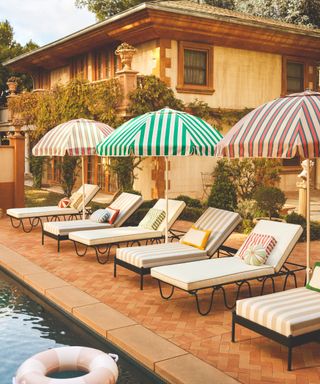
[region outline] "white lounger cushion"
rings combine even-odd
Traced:
[[[298,336],[313,331],[320,330],[320,293],[303,287],[258,297],[250,298],[242,300],[238,300],[236,304],[236,313],[241,316],[285,336]]]
[[[216,285],[224,284],[239,280],[269,275],[274,274],[274,267],[266,265],[258,266],[247,265],[243,260],[237,257],[225,257],[215,259],[203,260],[194,262],[157,267],[151,269],[151,275],[155,278],[167,283],[188,291],[196,289],[208,287]]]
[[[126,241],[140,240],[154,238],[159,238],[165,235],[165,224],[162,223],[159,227],[157,231],[140,228],[136,226],[115,228],[107,231],[103,230],[85,231],[70,233],[69,239],[89,246],[107,244],[116,243]],[[168,228],[170,228],[183,210],[186,204],[182,201],[173,200],[169,199],[168,204],[169,211],[168,220]],[[159,199],[153,208],[165,210],[165,199]]]
[[[7,209],[7,213],[8,215],[18,219],[28,218],[41,217],[52,216],[67,215],[78,214],[79,212],[78,210],[71,208],[60,208],[57,206],[48,206],[44,207],[40,207],[20,208],[15,208]]]
[[[122,225],[143,202],[142,197],[138,195],[126,193],[122,193],[111,205],[113,208],[120,209],[119,214],[114,224],[112,225],[108,223],[100,223],[94,222],[90,220],[77,220],[54,222],[50,222],[44,223],[44,231],[60,236],[67,235],[72,232],[86,230],[105,229],[115,227]]]
[[[299,225],[273,221],[265,220],[260,220],[254,228],[252,232],[254,233],[258,233],[272,236],[276,239],[277,243],[270,254],[267,259],[266,264],[267,265],[274,267],[276,273],[282,268],[283,264],[294,247],[301,235],[303,230],[301,226]],[[239,252],[234,256],[237,257],[237,256]]]
[[[8,215],[18,219],[30,218],[39,217],[53,216],[78,214],[80,212],[76,209],[70,208],[60,208],[57,206],[47,206],[43,207],[39,207],[15,208],[7,209],[7,213]],[[96,194],[100,188],[96,185],[89,184],[85,184],[85,206],[89,203]],[[78,192],[82,193],[82,185],[78,190]]]
[[[63,236],[75,231],[102,229],[113,228],[111,227],[115,226],[108,223],[100,223],[91,221],[91,220],[86,219],[84,220],[60,221],[61,222],[45,222],[43,225],[44,231],[48,232],[55,235]]]
[[[205,259],[207,258],[206,251],[200,250],[194,247],[176,242],[174,243],[152,245],[136,247],[121,248],[117,249],[116,256],[119,259],[137,267],[142,268],[150,268],[156,266],[166,265],[198,260]]]
[[[161,231],[157,231],[140,228],[134,226],[132,227],[124,227],[112,228],[107,230],[103,229],[83,231],[71,232],[69,235],[69,239],[90,246],[115,243],[126,241],[130,241],[147,239],[152,238],[162,237],[163,233]]]

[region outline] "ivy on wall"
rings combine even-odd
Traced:
[[[25,124],[31,125],[35,128],[30,131],[31,144],[36,142],[48,131],[58,125],[69,120],[79,118],[84,118],[97,120],[116,127],[121,123],[121,119],[117,114],[117,109],[120,105],[123,97],[120,84],[115,78],[106,82],[102,82],[91,84],[89,82],[78,79],[74,79],[67,84],[58,86],[49,91],[33,92],[25,92],[9,99],[8,106],[10,110],[14,113],[14,118],[18,118],[23,120]],[[77,164],[77,159],[65,156],[62,163],[61,182],[64,191],[66,195],[70,195],[75,182],[75,171]],[[39,188],[41,184],[42,167],[43,161],[40,166],[33,166],[34,178]],[[35,165],[40,162],[35,160]]]

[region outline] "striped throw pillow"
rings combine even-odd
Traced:
[[[151,208],[146,215],[139,224],[138,227],[140,228],[153,230],[157,230],[160,225],[165,218],[165,211],[153,208]]]
[[[240,248],[237,254],[237,256],[243,259],[244,259],[246,250],[251,246],[257,245],[261,245],[266,251],[267,258],[270,255],[277,242],[275,238],[273,236],[256,233],[251,233]]]
[[[66,208],[70,205],[71,201],[69,198],[65,197],[61,199],[58,203],[58,207],[61,208]]]
[[[110,217],[110,212],[105,209],[98,209],[91,214],[90,219],[91,221],[100,223],[104,223],[108,221]]]
[[[108,220],[110,224],[113,224],[116,220],[120,212],[120,210],[115,208],[109,207],[105,209],[107,210],[106,211],[110,212],[109,213],[109,220]]]

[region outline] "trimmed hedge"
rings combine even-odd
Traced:
[[[293,213],[287,215],[285,218],[286,222],[301,225],[303,228],[303,232],[299,240],[300,242],[306,240],[306,220],[303,216],[298,214],[294,212],[291,212]],[[311,220],[310,231],[310,236],[311,240],[320,240],[320,222],[312,221]]]

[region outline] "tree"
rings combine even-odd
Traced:
[[[8,20],[4,21],[0,22],[0,95],[4,93],[7,88],[6,83],[8,78],[13,75],[20,77],[20,88],[30,90],[32,87],[32,80],[30,76],[12,71],[6,67],[4,67],[2,63],[10,59],[34,49],[39,46],[30,40],[27,44],[23,46],[14,40],[14,33],[13,29]]]
[[[210,195],[208,199],[208,205],[216,208],[223,209],[231,211],[235,211],[237,207],[237,195],[236,188],[231,179],[230,168],[227,162],[223,160],[219,160],[215,169],[214,172],[215,181],[212,187]]]
[[[76,6],[80,8],[85,7],[91,12],[95,14],[98,20],[101,21],[108,17],[112,16],[126,10],[139,4],[147,2],[153,0],[76,0]],[[207,3],[214,6],[230,9],[233,9],[234,5],[234,0],[207,0]]]
[[[239,11],[250,14],[279,20],[290,23],[304,25],[311,27],[320,27],[320,0],[205,0],[206,3],[213,6]],[[139,4],[151,0],[76,0],[76,4],[79,8],[84,7],[95,14],[98,20],[102,20]]]
[[[286,199],[285,195],[279,188],[273,187],[261,187],[255,192],[254,199],[256,200],[258,208],[263,212],[266,212],[268,215],[270,220],[273,215],[278,216],[280,211],[285,203]]]
[[[235,0],[235,9],[250,14],[275,19],[294,24],[303,25],[310,27],[317,28],[320,26],[320,0]]]

